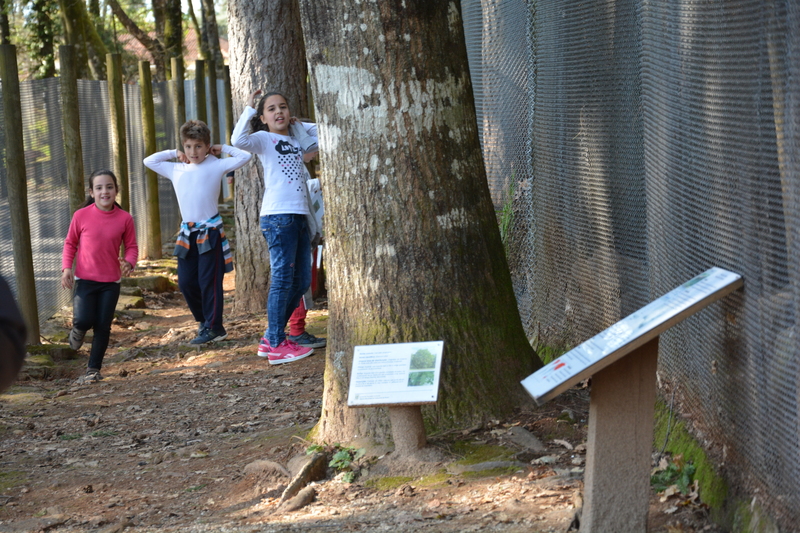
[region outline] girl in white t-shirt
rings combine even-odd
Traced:
[[[232,146],[257,155],[263,166],[265,191],[260,209],[260,226],[269,247],[271,268],[271,280],[267,306],[268,327],[258,347],[258,356],[267,357],[271,364],[281,364],[304,358],[312,353],[313,349],[300,346],[286,338],[285,328],[289,318],[310,285],[311,269],[310,237],[306,218],[309,213],[305,170],[303,166],[303,148],[299,139],[290,133],[290,125],[299,125],[305,146],[316,144],[317,129],[315,124],[303,123],[291,116],[286,98],[278,93],[267,93],[256,103],[261,91],[257,90],[251,96],[232,134]]]

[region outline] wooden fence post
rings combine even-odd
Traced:
[[[180,128],[186,121],[186,107],[184,81],[185,75],[183,56],[171,57],[171,66],[172,76],[171,87],[173,91],[175,131],[175,148],[181,147]]]
[[[209,91],[208,96],[211,110],[210,123],[208,124],[212,132],[212,145],[224,142],[224,136],[220,130],[219,109],[219,102],[217,84],[216,67],[213,59],[208,61],[207,75],[209,82]]]
[[[147,205],[145,257],[149,259],[160,259],[162,255],[162,247],[159,203],[158,176],[154,171],[146,169],[146,197]],[[156,152],[155,110],[154,106],[152,80],[149,61],[139,61],[139,68],[141,104],[142,110],[143,135],[146,155],[150,155]]]
[[[77,80],[77,55],[73,46],[63,45],[59,47],[60,65],[60,80],[62,103],[61,107],[63,140],[69,187],[69,200],[71,213],[73,213],[83,205],[86,195],[84,184],[84,169],[82,157],[82,148]]]
[[[208,125],[206,105],[205,70],[205,62],[202,60],[195,60],[195,89],[197,113],[197,119],[202,121]]]
[[[27,193],[27,180],[24,156],[23,127],[16,50],[14,45],[2,44],[0,48],[0,79],[2,83],[2,97],[4,109],[4,122],[6,145],[6,162],[8,189],[8,198],[12,236],[14,263],[18,301],[28,329],[28,344],[39,344],[40,333],[31,243]]]
[[[234,125],[234,121],[232,101],[232,90],[230,76],[230,68],[228,64],[223,67],[224,75],[224,96],[225,106],[226,128],[224,139],[225,144],[231,145],[231,136]],[[229,184],[230,198],[234,207],[235,205],[234,196],[235,177],[229,177]]]
[[[117,199],[123,210],[130,212],[130,197],[129,176],[127,156],[127,146],[126,125],[121,60],[121,54],[109,53],[107,57],[107,67],[109,103],[111,123],[112,151],[114,162],[114,170],[119,182],[120,191]]]

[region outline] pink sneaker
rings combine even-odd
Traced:
[[[310,348],[300,346],[286,338],[282,343],[275,348],[271,348],[268,342],[266,343],[267,355],[270,364],[274,365],[286,363],[302,359],[312,354],[314,350]],[[261,344],[259,347],[259,356],[261,353]]]
[[[269,353],[272,350],[268,341],[265,337],[262,337],[259,343],[257,355],[264,358],[268,357]]]

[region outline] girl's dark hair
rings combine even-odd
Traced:
[[[251,134],[260,131],[269,131],[268,126],[261,121],[261,116],[263,112],[264,105],[267,99],[272,96],[281,96],[288,104],[288,100],[282,93],[276,92],[269,92],[262,96],[256,107],[257,114],[250,119]]]
[[[94,178],[103,175],[109,175],[112,179],[116,189],[119,193],[119,185],[118,180],[116,176],[112,171],[107,169],[102,169],[104,170],[99,170],[92,173],[89,178],[89,190],[91,191],[93,188],[93,184]],[[86,207],[95,203],[95,199],[90,195],[87,197],[86,201],[82,207]],[[114,205],[121,209],[121,206],[115,201]]]

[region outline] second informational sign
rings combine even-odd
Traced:
[[[647,305],[548,364],[522,381],[522,385],[538,404],[548,401],[573,385],[594,374],[657,336],[680,321],[742,286],[743,282],[740,275],[717,267],[713,267]]]
[[[406,404],[415,405],[435,403],[437,399],[443,346],[443,340],[426,342],[355,346],[348,398],[348,406],[357,407]]]

